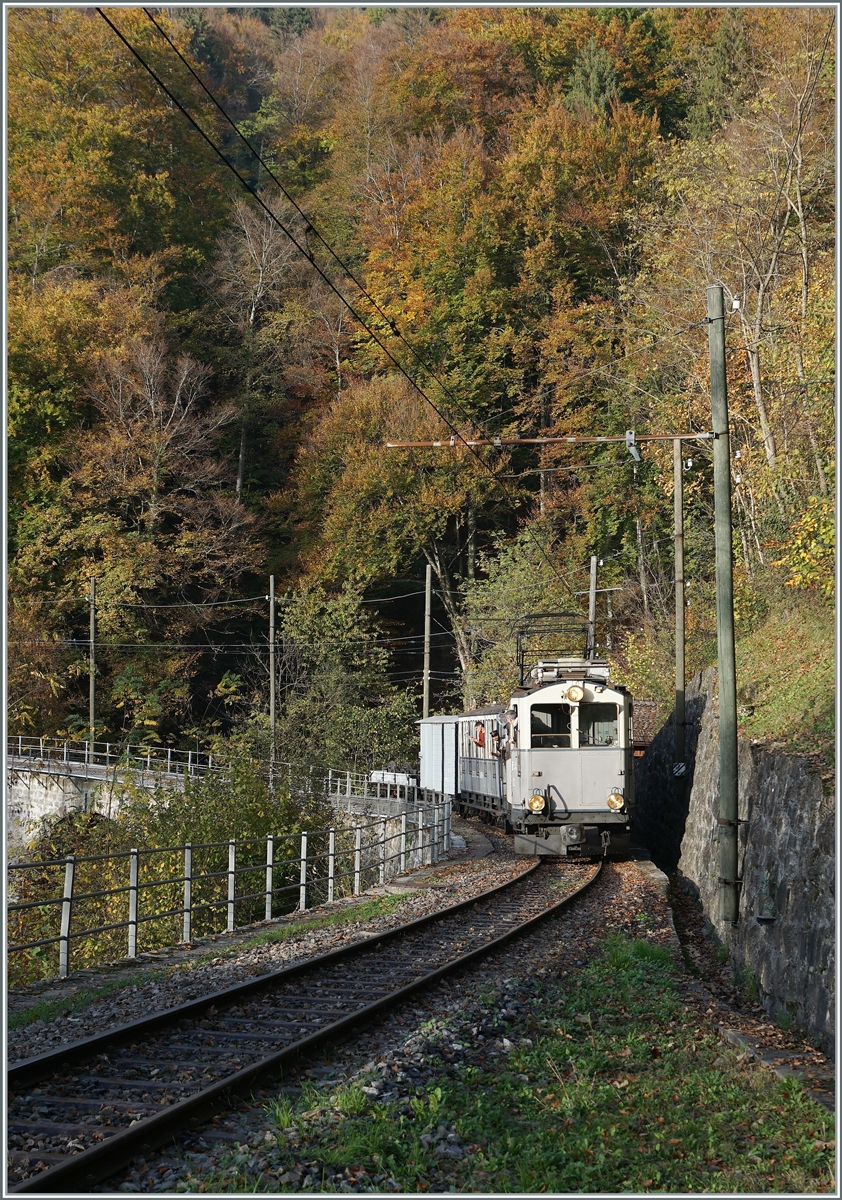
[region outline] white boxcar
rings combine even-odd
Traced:
[[[420,788],[454,796],[458,793],[457,752],[458,716],[435,716],[423,719],[420,723]]]

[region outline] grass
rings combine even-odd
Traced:
[[[387,895],[370,899],[330,914],[304,919],[260,933],[233,946],[219,947],[195,957],[188,962],[124,975],[100,985],[83,988],[72,995],[53,999],[42,999],[8,1017],[7,1027],[11,1030],[42,1020],[46,1022],[83,1009],[128,987],[146,985],[219,958],[232,958],[245,949],[283,941],[324,927],[369,921],[392,913],[403,902],[404,896]]]
[[[780,742],[782,749],[790,753],[818,755],[824,772],[833,768],[835,740],[834,700],[835,692],[835,647],[833,611],[819,600],[809,604],[794,596],[784,609],[777,608],[750,635],[739,638],[736,648],[738,696],[740,704],[740,732],[742,736]]]
[[[395,1180],[402,1191],[510,1193],[657,1192],[708,1193],[830,1192],[833,1188],[833,1116],[807,1098],[796,1080],[781,1081],[722,1043],[715,1031],[681,1001],[671,953],[644,940],[606,938],[602,954],[577,976],[545,985],[543,996],[509,1035],[516,1047],[507,1054],[491,1055],[486,1044],[467,1062],[447,1068],[409,1099],[380,1102],[359,1089],[349,1104],[353,1085],[321,1092],[315,1111],[310,1097],[283,1114],[296,1128],[295,1149],[279,1139],[277,1174],[303,1160],[336,1171],[345,1166]],[[222,1192],[254,1192],[257,1180],[242,1156],[233,1155],[213,1183]],[[462,1156],[442,1154],[448,1132],[456,1138]],[[271,1190],[301,1190],[295,1185],[273,1185]]]
[[[325,916],[303,920],[259,933],[245,943],[246,948],[283,941],[316,929],[359,921],[367,921],[388,915],[395,911],[405,898],[398,895],[387,895],[369,900],[349,908]]]
[[[60,998],[39,1000],[26,1008],[8,1016],[7,1028],[13,1030],[41,1020],[46,1023],[64,1015],[81,1010],[100,1000],[105,999],[126,987],[133,986],[143,986],[161,979],[172,973],[177,968],[160,968],[124,976],[101,985],[83,988],[71,995]]]

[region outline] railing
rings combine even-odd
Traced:
[[[412,784],[373,782],[369,775],[360,772],[328,770],[326,774],[326,793],[333,801],[354,800],[366,802],[376,805],[385,800],[394,801],[403,805],[429,802],[429,797],[436,797],[435,802],[439,802],[440,793],[433,793]]]
[[[86,967],[124,956],[135,959],[141,943],[149,950],[222,931],[218,917],[224,913],[224,931],[349,895],[355,895],[412,867],[433,863],[450,848],[450,798],[406,808],[391,821],[385,814],[363,823],[295,834],[115,852],[9,865],[8,956],[28,953],[28,960],[10,960],[9,980],[12,985],[32,977],[67,976],[72,956]]]
[[[212,772],[223,778],[230,769],[230,763],[212,753],[141,744],[133,745],[105,742],[73,741],[17,735],[7,737],[7,768],[16,771],[67,773],[89,779],[104,780],[109,773],[118,774],[122,771],[140,773],[142,783],[148,774],[169,775],[181,781],[186,776],[196,778]],[[303,776],[300,767],[284,760],[255,760],[255,764],[260,772],[273,786],[285,785],[291,793],[308,794],[321,788],[328,773],[327,768],[315,768]]]
[[[74,766],[124,767],[135,770],[157,770],[172,774],[182,775],[185,771],[192,776],[215,770],[225,769],[225,764],[214,763],[213,754],[196,751],[185,751],[164,747],[141,744],[133,745],[106,742],[76,741],[63,741],[51,738],[20,736],[7,737],[7,757],[42,763],[58,763]]]

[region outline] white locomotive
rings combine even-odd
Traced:
[[[583,656],[541,657],[528,669],[524,666],[529,634],[570,633],[570,626],[552,626],[549,620],[569,614],[545,614],[536,626],[526,626],[518,632],[519,683],[508,706],[491,706],[452,716],[434,716],[421,721],[420,787],[451,794],[460,810],[478,812],[514,831],[516,853],[554,855],[619,856],[628,852],[633,800],[632,698],[624,687],[611,682],[608,663],[595,656],[592,637]]]

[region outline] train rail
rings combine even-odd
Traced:
[[[539,861],[511,880],[466,901],[347,946],[11,1065],[7,1074],[7,1150],[9,1194],[81,1191],[114,1173],[136,1156],[169,1141],[179,1129],[211,1116],[261,1080],[278,1075],[321,1044],[344,1035],[402,1000],[490,953],[573,903],[600,876],[601,862],[588,879],[558,900],[548,899],[548,875],[581,877],[581,867]]]

